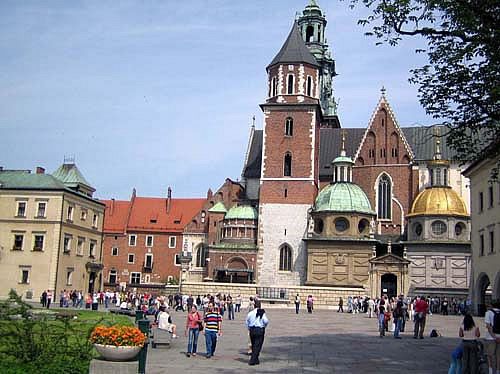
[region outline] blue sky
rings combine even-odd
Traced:
[[[291,28],[296,12],[303,10],[309,0],[207,0],[33,1],[3,0],[0,6],[0,166],[10,169],[32,169],[41,165],[51,173],[62,163],[64,156],[75,156],[77,165],[87,179],[97,190],[95,197],[128,199],[134,186],[140,196],[165,196],[169,185],[173,188],[173,197],[203,197],[209,187],[215,190],[228,178],[239,180],[247,144],[252,115],[256,115],[256,128],[263,128],[259,104],[264,102],[266,93],[266,67],[281,47]],[[432,121],[418,104],[417,88],[408,83],[408,70],[424,63],[424,56],[415,54],[416,42],[409,41],[397,47],[375,46],[376,40],[362,35],[366,30],[356,24],[363,10],[350,10],[346,1],[318,0],[328,19],[326,33],[339,76],[334,80],[335,95],[339,102],[339,116],[343,127],[366,127],[379,98],[382,85],[387,88],[387,96],[401,126],[430,125]]]

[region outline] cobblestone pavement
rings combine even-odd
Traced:
[[[449,363],[450,353],[460,341],[458,337],[458,328],[462,318],[457,316],[444,316],[436,315],[428,316],[424,340],[413,340],[413,323],[410,323],[401,340],[394,339],[391,333],[382,339],[378,336],[377,321],[362,314],[355,315],[324,310],[317,310],[312,315],[302,311],[298,316],[292,309],[268,309],[267,313],[271,323],[267,330],[259,366],[249,367],[246,354],[247,334],[244,324],[246,313],[236,313],[236,321],[223,320],[223,336],[219,338],[215,357],[207,359],[203,356],[205,349],[204,337],[201,333],[198,348],[199,356],[189,358],[185,356],[187,341],[183,334],[185,324],[186,314],[181,312],[172,313],[173,322],[177,324],[180,337],[172,340],[170,348],[148,349],[147,374],[174,373],[182,372],[191,373],[341,373],[402,373],[446,373]],[[429,338],[431,329],[435,329],[443,336],[436,338]],[[476,322],[484,335],[485,329],[482,319],[476,318]]]

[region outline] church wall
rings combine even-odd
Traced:
[[[393,197],[392,206],[392,219],[389,221],[381,221],[380,229],[380,233],[385,234],[401,234],[404,230],[405,218],[411,208],[411,204],[417,192],[417,171],[412,169],[409,165],[402,164],[400,165],[355,166],[353,168],[353,182],[359,185],[366,194],[374,211],[377,212],[377,185],[378,177],[384,172],[389,175],[392,182],[392,193]],[[394,199],[394,198],[400,203],[403,209],[402,212],[400,206]]]
[[[369,283],[369,271],[370,265],[369,260],[372,256],[372,243],[346,243],[331,241],[308,241],[308,262],[307,285],[314,285],[348,286],[363,287],[367,288]]]
[[[272,286],[276,285],[285,286],[299,285],[303,283],[306,273],[306,248],[305,243],[302,239],[306,233],[308,212],[311,206],[310,204],[268,204],[260,204],[259,219],[259,243],[260,249],[258,263],[258,284],[264,286]],[[285,244],[289,245],[292,251],[292,271],[279,271],[280,247]]]
[[[411,261],[409,267],[410,289],[410,293],[416,288],[425,288],[430,289],[434,288],[438,290],[445,288],[450,289],[467,289],[469,286],[469,282],[471,267],[471,255],[463,252],[466,251],[464,246],[458,246],[455,248],[436,248],[431,251],[429,247],[423,244],[414,248],[408,247],[408,260]]]

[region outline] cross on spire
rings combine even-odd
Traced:
[[[385,97],[386,93],[386,88],[383,86],[382,85],[381,92],[382,96]]]

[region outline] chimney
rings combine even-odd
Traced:
[[[167,198],[166,206],[167,214],[170,212],[171,199],[172,191],[170,187],[168,187]]]
[[[111,208],[110,215],[113,215],[114,211],[115,200],[113,197],[111,200]]]
[[[210,187],[207,192],[207,199],[208,199],[212,198],[213,194],[212,190],[211,189]]]
[[[0,171],[3,171],[3,166],[0,166]]]
[[[45,169],[43,167],[39,167],[39,165],[36,169],[36,174],[43,174],[45,173]]]

